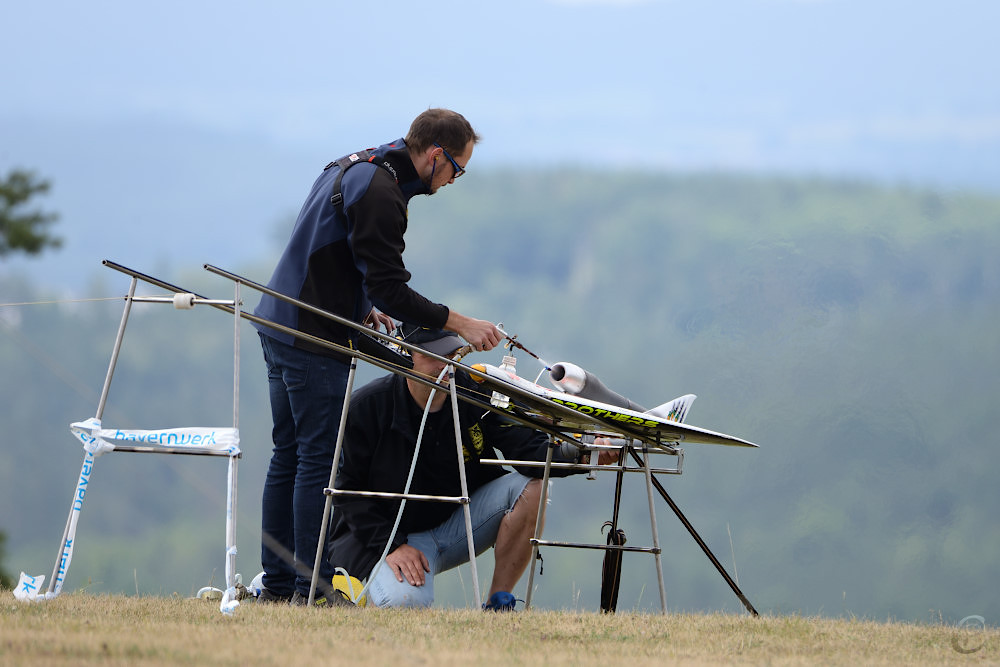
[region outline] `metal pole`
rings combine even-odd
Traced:
[[[337,436],[328,487],[334,489],[346,428],[346,424],[357,366],[357,359],[352,356],[348,377]],[[318,581],[321,559],[326,557],[325,550],[325,545],[330,518],[333,496],[327,493],[325,500],[324,509],[313,567],[309,594],[307,601],[309,605],[313,604]]]
[[[233,402],[233,427],[238,430],[239,426],[240,373],[240,355],[241,351],[240,346],[241,304],[240,287],[240,282],[235,283],[234,308],[234,379]]]
[[[128,294],[122,317],[117,334],[112,354],[98,406],[96,416],[97,419],[102,419],[107,399],[112,378],[116,365],[119,354],[137,283],[137,279],[134,275],[131,280]]]
[[[227,480],[229,485],[227,497],[226,550],[226,583],[227,589],[235,589],[236,583],[236,573],[237,541],[236,526],[238,503],[238,456],[230,456],[227,474]],[[240,361],[240,328],[241,320],[240,283],[235,283],[234,299],[233,303],[234,313],[234,369],[233,392],[233,426],[238,435],[239,429]]]
[[[57,592],[57,579],[62,568],[62,576],[59,580],[59,587],[68,570],[69,563],[72,557],[73,546],[71,540],[74,535],[79,514],[82,510],[83,497],[79,497],[79,488],[74,494],[51,577],[48,584],[47,593]],[[137,279],[134,275],[131,280],[129,290],[113,349],[112,354],[95,416],[98,420],[102,418],[106,403],[111,381],[113,376],[137,283]],[[79,479],[89,478],[93,468],[94,458],[90,452],[86,452]]]
[[[651,477],[651,482],[696,542],[749,612],[754,616],[759,616],[757,611],[712,552],[693,526],[667,492],[660,482],[655,478]],[[638,463],[640,462],[636,454],[632,451],[632,455]]]
[[[462,444],[461,428],[456,388],[457,382],[456,368],[453,364],[448,366],[451,377],[450,389],[457,453],[458,467],[460,479],[462,497],[469,497],[464,460],[464,454]],[[478,577],[474,539],[472,528],[470,501],[463,503],[463,507],[467,536],[471,573],[473,581],[474,595],[478,605],[482,603]]]
[[[226,533],[226,555],[225,566],[226,590],[235,590],[236,582],[236,521],[237,499],[237,467],[238,455],[230,455],[229,460],[227,474],[228,487],[227,492]]]
[[[643,447],[643,467],[645,475],[646,486],[654,552],[656,570],[662,609],[663,613],[667,614],[666,597],[663,577],[662,558],[659,541],[657,523],[655,513],[652,480],[652,475],[649,463],[649,453],[647,447]]]
[[[546,454],[545,466],[542,479],[542,486],[535,526],[534,539],[531,540],[532,548],[531,561],[525,601],[525,609],[530,608],[533,589],[533,582],[539,547],[539,542],[544,526],[546,507],[548,500],[549,479],[552,462],[552,456],[555,443],[551,439]]]

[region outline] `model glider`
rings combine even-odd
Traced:
[[[562,362],[548,370],[551,382],[562,390],[549,389],[501,368],[488,364],[474,364],[469,367],[471,377],[487,389],[512,398],[509,410],[516,413],[541,415],[552,421],[554,427],[598,434],[616,434],[640,440],[651,445],[669,448],[683,442],[749,447],[758,447],[753,443],[736,437],[683,423],[695,395],[688,394],[648,410],[609,390],[596,377],[573,364]]]

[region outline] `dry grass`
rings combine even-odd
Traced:
[[[93,664],[164,665],[409,664],[440,665],[501,664],[642,665],[669,662],[673,664],[954,664],[1000,664],[1000,631],[993,629],[960,631],[952,627],[782,616],[757,618],[719,614],[697,615],[602,614],[543,611],[496,614],[470,610],[305,609],[244,603],[232,617],[220,614],[216,603],[182,598],[132,597],[72,593],[44,603],[17,603],[10,591],[0,591],[0,665],[89,665]]]

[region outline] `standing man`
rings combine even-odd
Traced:
[[[268,286],[272,289],[376,329],[393,329],[393,317],[429,327],[443,328],[461,335],[475,350],[491,350],[502,338],[494,324],[462,315],[413,291],[407,283],[411,276],[402,261],[408,202],[415,194],[431,194],[463,175],[479,137],[464,116],[448,109],[430,109],[417,116],[404,138],[330,162],[314,183]],[[259,600],[306,604],[325,502],[324,490],[329,478],[349,369],[349,357],[262,325],[258,325],[268,374],[274,445],[262,497],[262,546],[263,586]],[[358,332],[266,294],[254,312],[257,316],[341,345],[351,345],[357,338]],[[324,560],[320,567],[320,589],[316,604],[336,603],[341,596],[326,594],[334,569]]]
[[[445,391],[434,391],[423,383],[391,373],[353,392],[336,485],[337,489],[402,493],[409,474],[424,409],[430,404],[409,493],[438,496],[461,496],[453,412],[446,404],[450,395]],[[434,601],[433,576],[469,561],[464,509],[450,502],[408,501],[396,532],[392,532],[400,501],[344,495],[336,501],[330,540],[330,562],[362,580],[368,578],[390,539],[389,552],[369,585],[368,597],[378,607],[429,607]],[[514,424],[496,414],[462,401],[458,408],[474,544],[477,555],[494,546],[495,566],[484,610],[512,611],[516,600],[511,592],[529,564],[541,490],[542,468],[525,466],[522,472],[510,472],[480,460],[493,457],[496,448],[509,460],[545,461],[550,438],[542,432]],[[450,357],[463,345],[459,337],[440,330],[423,329],[406,324],[400,327],[404,340],[439,356]],[[412,370],[433,381],[443,371],[444,363],[415,351]],[[554,461],[579,463],[580,449],[565,442],[553,454]],[[480,390],[466,373],[450,380],[465,388]],[[604,465],[618,460],[615,450],[601,450],[598,463]],[[550,472],[556,477],[572,473],[563,469]]]

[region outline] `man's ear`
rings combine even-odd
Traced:
[[[419,155],[414,165],[417,166],[418,173],[421,173],[425,177],[429,177],[431,169],[441,153],[440,149],[431,145],[422,154],[422,162]]]

